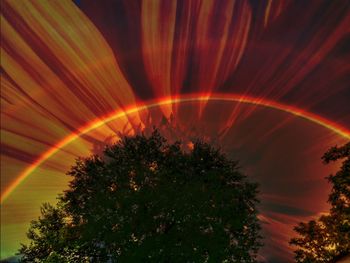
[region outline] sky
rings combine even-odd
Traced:
[[[1,25],[1,259],[13,255],[21,242],[26,242],[25,233],[31,220],[38,217],[40,204],[47,201],[55,203],[55,197],[66,188],[69,178],[65,174],[76,158],[99,152],[104,144],[116,142],[120,135],[130,135],[151,129],[155,124],[171,140],[190,141],[198,137],[218,146],[229,156],[240,161],[243,170],[251,179],[260,183],[260,218],[263,225],[264,246],[259,255],[266,262],[292,262],[292,251],[287,242],[294,234],[292,229],[297,222],[308,220],[328,211],[327,197],[330,187],[324,178],[337,170],[339,164],[323,165],[320,157],[331,146],[342,144],[350,140],[350,5],[348,1],[208,1],[4,1],[2,2]]]

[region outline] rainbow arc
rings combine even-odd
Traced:
[[[81,127],[75,132],[64,138],[55,145],[45,152],[34,162],[18,175],[16,179],[5,189],[1,196],[1,204],[5,201],[18,186],[42,164],[61,149],[81,136],[102,126],[107,123],[120,118],[125,117],[131,114],[155,107],[172,105],[187,102],[196,102],[219,101],[236,102],[249,104],[266,107],[286,112],[298,117],[300,117],[324,127],[341,136],[347,139],[350,139],[350,131],[343,127],[320,116],[292,106],[265,99],[247,96],[243,96],[238,94],[191,94],[189,95],[184,95],[173,98],[172,97],[168,97],[147,102],[140,105],[133,105],[123,110],[118,110],[92,121]]]

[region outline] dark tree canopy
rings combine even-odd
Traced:
[[[333,147],[324,154],[322,158],[325,164],[334,161],[343,160],[340,170],[334,175],[330,175],[327,179],[332,185],[332,189],[328,201],[332,205],[328,215],[321,216],[319,219],[310,221],[306,223],[301,223],[295,227],[295,231],[301,236],[292,239],[290,243],[298,247],[294,254],[297,262],[307,263],[330,262],[336,262],[341,259],[350,255],[350,143],[348,143],[341,147]]]
[[[169,144],[156,130],[150,137],[139,135],[132,137],[125,137],[118,143],[112,146],[107,146],[102,156],[92,156],[86,159],[79,159],[68,173],[72,178],[69,189],[60,197],[57,208],[46,204],[42,208],[42,216],[37,220],[32,222],[28,235],[31,242],[28,246],[23,245],[20,251],[25,262],[98,262],[256,262],[257,252],[260,246],[259,225],[256,208],[257,198],[257,185],[247,181],[247,177],[239,171],[237,162],[232,161],[206,143],[196,142],[190,152],[182,151],[180,143]]]

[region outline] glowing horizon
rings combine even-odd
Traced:
[[[209,94],[198,93],[198,94],[179,95],[175,97],[167,97],[150,101],[141,105],[133,105],[128,107],[124,110],[118,110],[96,119],[81,127],[75,132],[67,136],[41,155],[14,180],[5,190],[1,195],[1,204],[6,200],[17,187],[38,167],[62,148],[81,136],[95,129],[100,127],[106,123],[131,114],[158,106],[164,106],[187,102],[225,101],[243,103],[266,107],[289,113],[297,117],[300,117],[324,127],[341,136],[347,139],[350,139],[350,131],[347,129],[320,116],[292,106],[276,102],[271,100],[236,94],[221,94],[217,93]]]

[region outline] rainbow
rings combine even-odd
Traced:
[[[129,115],[141,111],[155,107],[169,105],[186,102],[226,101],[244,103],[267,107],[286,112],[305,119],[322,126],[347,139],[350,139],[350,131],[343,127],[322,117],[295,107],[265,99],[235,94],[217,94],[197,94],[181,95],[181,97],[168,97],[150,101],[142,105],[133,105],[125,109],[114,111],[102,117],[92,121],[81,127],[75,132],[64,138],[55,145],[45,152],[34,162],[22,172],[18,176],[5,190],[2,194],[0,203],[3,203],[11,194],[35,169],[61,149],[81,136],[109,122]]]

